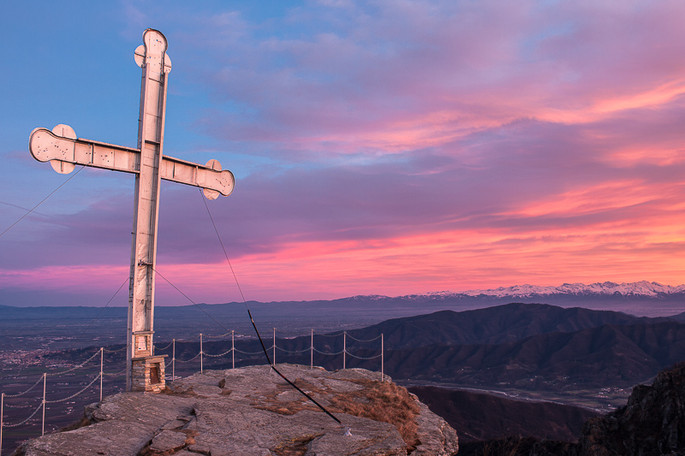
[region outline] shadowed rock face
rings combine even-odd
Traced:
[[[557,442],[525,438],[509,437],[504,439],[464,444],[459,456],[678,456],[685,455],[685,362],[659,373],[651,386],[639,385],[634,388],[626,406],[606,415],[590,419],[585,424],[578,443]]]
[[[413,386],[408,389],[433,411],[446,420],[454,428],[459,430],[460,443],[462,447],[467,442],[491,440],[509,436],[524,436],[540,439],[576,442],[586,421],[600,415],[596,412],[588,409],[550,402],[517,400],[497,395],[464,390],[453,390],[428,386]]]
[[[634,388],[627,405],[605,416],[589,420],[586,424],[580,442],[580,454],[601,456],[628,455],[650,456],[663,455],[680,455],[685,453],[685,363],[680,363],[672,368],[659,373],[652,386],[639,385]]]
[[[120,393],[87,407],[82,428],[47,435],[30,441],[17,450],[17,454],[29,456],[132,455],[148,456],[231,455],[253,456],[360,455],[383,455],[444,456],[457,454],[458,448],[456,431],[404,389],[390,382],[380,382],[378,373],[357,369],[350,369],[334,372],[293,365],[279,365],[279,370],[336,416],[343,424],[339,424],[287,384],[267,366],[255,366],[223,371],[210,371],[175,381],[164,394]]]

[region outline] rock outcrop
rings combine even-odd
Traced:
[[[497,440],[464,444],[459,456],[635,456],[685,456],[685,361],[659,373],[651,386],[639,385],[634,388],[626,406],[622,407],[611,413],[588,420],[585,424],[578,443],[558,442],[529,438],[513,437]]]
[[[678,455],[685,455],[685,363],[680,363],[672,368],[659,373],[651,386],[639,385],[634,388],[626,406],[607,415],[589,420],[585,425],[584,430],[579,442],[581,455],[605,456],[633,455],[637,456]]]
[[[137,393],[119,393],[87,407],[81,427],[30,440],[17,450],[17,456],[70,456],[93,455],[186,456],[209,455],[214,456],[377,455],[450,456],[458,452],[457,434],[443,419],[434,414],[414,396],[390,381],[380,382],[378,373],[357,369],[329,372],[322,369],[291,365],[279,365],[278,369],[343,423],[338,423],[284,381],[267,366],[254,366],[222,371],[210,371],[174,381],[163,394]]]

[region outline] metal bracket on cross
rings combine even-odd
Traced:
[[[210,160],[205,166],[162,155],[168,74],[171,70],[171,62],[167,54],[167,40],[161,32],[148,28],[143,35],[143,45],[137,46],[133,58],[142,71],[138,137],[138,148],[130,148],[79,138],[71,127],[61,124],[50,130],[43,128],[36,129],[30,134],[29,151],[36,160],[50,163],[56,172],[67,174],[79,165],[131,173],[135,175],[134,225],[130,269],[128,322],[127,329],[127,367],[126,390],[162,391],[165,386],[163,357],[154,356],[153,329],[155,275],[160,179],[201,187],[207,198],[214,199],[221,195],[228,196],[233,190],[235,183],[233,173],[223,169],[217,160]]]

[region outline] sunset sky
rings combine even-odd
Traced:
[[[2,103],[0,187],[0,233],[69,178],[30,157],[27,145],[32,129],[69,123],[78,136],[135,148],[141,72],[132,57],[146,27],[165,33],[173,66],[169,79],[164,154],[202,164],[214,157],[237,176],[234,194],[208,202],[246,299],[260,301],[327,299],[363,294],[400,295],[448,290],[457,291],[522,284],[557,285],[568,282],[631,281],[647,280],[673,285],[685,283],[685,11],[684,1],[531,1],[275,0],[271,1],[155,2],[5,2],[0,23],[0,92]],[[86,168],[0,238],[0,305],[105,305],[128,277],[134,184],[132,175]],[[242,300],[197,188],[162,183],[157,270],[196,302],[217,303]],[[157,305],[189,304],[185,297],[157,277]],[[127,305],[127,285],[109,305]]]

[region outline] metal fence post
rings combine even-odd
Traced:
[[[5,394],[4,392],[0,394],[0,456],[2,452],[2,441],[4,422],[4,398]]]
[[[175,339],[176,338],[172,339],[172,383],[175,379]]]
[[[235,369],[235,338],[234,331],[233,329],[231,333],[232,335],[232,346],[231,350],[232,354],[232,369]]]
[[[384,336],[382,332],[381,334],[381,382],[385,381],[384,380]]]
[[[310,352],[310,369],[313,369],[314,349],[314,331],[312,327],[311,331],[311,335]]]
[[[200,333],[200,361],[201,373],[203,373],[203,335],[204,334]]]
[[[346,369],[346,331],[344,331],[343,334],[343,369]]]
[[[276,329],[274,326],[273,331],[273,360],[272,365],[275,366],[276,364]]]
[[[47,375],[48,374],[44,373],[43,378],[43,389],[42,410],[42,429],[41,436],[44,436],[45,430],[45,425],[46,403],[46,379]]]
[[[101,347],[100,352],[100,393],[99,397],[100,396],[99,400],[102,401],[103,395],[103,371],[104,351],[104,347]]]

